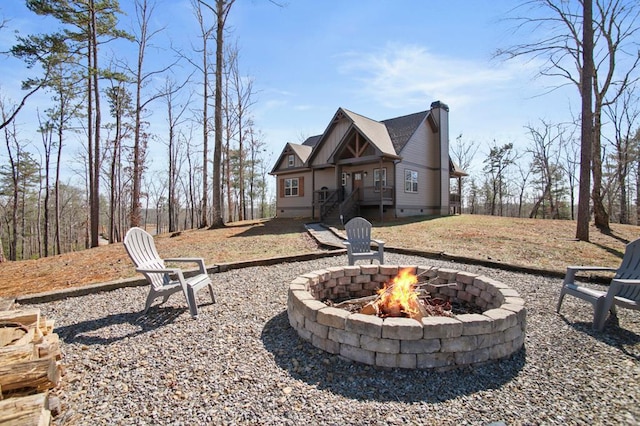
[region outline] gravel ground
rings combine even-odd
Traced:
[[[252,424],[277,425],[342,425],[435,424],[439,425],[538,424],[638,424],[640,420],[640,311],[619,310],[618,326],[610,321],[602,334],[591,331],[591,306],[572,297],[565,298],[562,317],[554,313],[561,280],[389,253],[385,255],[387,264],[435,265],[485,274],[515,288],[526,301],[528,312],[525,348],[509,359],[471,369],[442,372],[414,370],[379,369],[351,362],[323,352],[298,338],[287,322],[286,305],[288,283],[300,274],[330,266],[345,265],[347,256],[230,271],[213,275],[217,303],[201,305],[199,320],[192,320],[180,295],[173,296],[168,303],[141,316],[147,287],[130,288],[38,305],[46,317],[56,320],[55,330],[63,340],[65,375],[59,393],[63,406],[55,424],[157,425]],[[207,302],[208,292],[199,293],[200,303]]]

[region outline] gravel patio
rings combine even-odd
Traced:
[[[59,392],[63,412],[54,420],[56,424],[178,425],[229,424],[300,425],[356,425],[419,424],[433,425],[608,424],[638,424],[640,420],[640,312],[619,309],[619,326],[610,322],[602,333],[591,331],[592,306],[569,296],[565,299],[562,317],[554,312],[561,280],[558,279],[390,253],[385,258],[386,264],[438,266],[488,275],[516,289],[526,301],[527,321],[525,348],[509,359],[471,369],[438,372],[419,370],[381,369],[358,364],[320,351],[301,339],[289,325],[286,312],[288,283],[300,274],[327,267],[346,265],[346,255],[309,261],[239,269],[213,275],[217,304],[207,303],[208,293],[200,291],[200,317],[193,321],[180,294],[172,297],[168,303],[141,316],[148,287],[132,287],[36,305],[47,318],[56,319],[55,330],[63,341],[65,375]]]

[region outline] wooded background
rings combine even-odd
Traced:
[[[174,49],[169,61],[158,69],[147,65],[148,48],[162,29],[152,26],[155,4],[149,0],[134,0],[137,26],[131,33],[119,28],[120,7],[116,0],[25,0],[33,14],[49,16],[59,24],[47,34],[20,35],[8,55],[21,59],[39,75],[23,81],[24,99],[8,99],[0,94],[2,143],[0,173],[0,261],[36,258],[96,246],[102,241],[120,241],[130,226],[148,226],[158,232],[174,232],[182,229],[223,226],[228,222],[274,216],[275,205],[268,174],[274,160],[267,156],[261,131],[255,127],[251,111],[255,103],[254,78],[239,70],[239,47],[228,40],[225,24],[235,0],[190,0],[200,37],[190,52]],[[507,61],[522,57],[540,60],[540,78],[561,76],[568,85],[575,85],[583,100],[583,111],[571,122],[556,123],[542,118],[536,123],[524,123],[528,141],[525,148],[516,149],[512,141],[495,140],[487,147],[459,135],[451,135],[450,158],[470,174],[462,180],[462,213],[577,220],[579,239],[589,240],[580,230],[579,208],[605,232],[610,221],[638,224],[640,219],[640,129],[638,101],[640,6],[635,0],[525,1],[511,11],[514,31],[536,34],[530,43],[495,49],[495,58]],[[22,109],[36,91],[50,95],[50,104],[38,111],[37,122],[17,124]],[[138,52],[135,61],[108,57],[103,53],[110,43],[132,43]],[[72,165],[61,160],[70,139],[82,141],[83,148]],[[149,171],[149,153],[163,151],[168,163],[162,172]],[[165,115],[168,130],[158,134],[150,125],[151,104],[155,115]],[[184,79],[176,79],[175,66],[188,71]],[[84,185],[70,184],[69,175],[79,176]],[[7,31],[5,16],[0,31]],[[272,0],[273,8],[284,6]]]

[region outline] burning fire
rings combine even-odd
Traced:
[[[378,291],[378,298],[373,302],[363,308],[362,313],[373,314],[382,317],[407,317],[419,320],[422,318],[424,309],[421,309],[421,302],[418,298],[419,294],[416,290],[416,285],[418,282],[418,277],[407,268],[401,270],[397,276],[392,279],[389,283],[385,283],[384,287]]]

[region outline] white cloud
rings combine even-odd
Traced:
[[[537,69],[537,65],[531,61],[525,62],[488,63],[438,55],[431,52],[423,46],[387,44],[383,49],[377,51],[361,53],[352,52],[342,55],[340,72],[349,76],[363,84],[353,90],[360,95],[371,98],[378,104],[391,108],[402,108],[425,105],[425,99],[432,100],[440,99],[459,108],[480,102],[484,103],[512,91],[524,78],[531,79]]]

